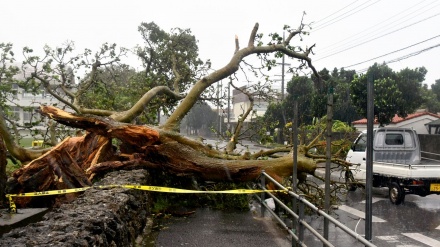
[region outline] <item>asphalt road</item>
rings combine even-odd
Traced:
[[[381,247],[440,247],[440,195],[430,195],[425,197],[421,197],[416,195],[406,195],[404,203],[400,205],[395,205],[390,202],[388,196],[388,188],[372,188],[372,243]],[[341,203],[332,215],[335,218],[360,235],[365,236],[365,190],[359,188],[355,191],[341,195]],[[347,246],[354,247],[363,245],[358,243],[348,236],[341,230],[330,226],[329,231],[330,240],[338,246]],[[306,240],[308,246],[322,246],[318,240],[309,234]],[[318,229],[323,228],[323,221],[312,217],[307,221]],[[338,171],[332,174],[332,179],[341,181]],[[324,177],[324,169],[320,168],[314,173]]]
[[[259,217],[259,208],[253,211],[245,212],[225,212],[207,209],[198,209],[195,214],[184,218],[173,218],[164,222],[154,245],[158,247],[177,246],[210,246],[214,247],[227,246],[238,246],[242,247],[253,246],[291,246],[290,239],[286,231],[282,229],[269,217]],[[431,195],[424,197],[413,195],[407,195],[404,203],[400,205],[394,205],[388,200],[388,188],[373,188],[373,202],[372,243],[377,246],[384,247],[440,247],[440,195]],[[362,188],[341,196],[341,204],[335,209],[331,215],[361,236],[365,235],[365,192]],[[334,246],[343,247],[358,247],[365,246],[330,223],[329,232],[329,240]],[[305,220],[323,235],[324,220],[316,215],[309,215]],[[306,230],[304,243],[310,247],[323,247],[322,243]]]
[[[208,209],[209,208],[200,208],[192,215],[187,217],[173,218],[163,222],[158,236],[155,242],[156,247],[182,246],[201,247],[251,247],[260,246],[283,247],[291,246],[291,243],[284,231],[280,228],[269,218],[259,217],[254,211],[240,212],[226,212]]]

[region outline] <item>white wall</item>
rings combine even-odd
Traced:
[[[428,134],[428,131],[424,125],[435,120],[439,119],[439,118],[429,115],[421,115],[421,116],[406,120],[399,122],[395,124],[393,123],[385,126],[388,127],[398,127],[411,128],[415,130],[419,134]],[[367,125],[365,124],[355,124],[354,127],[355,127],[357,131],[362,131],[367,129]],[[380,125],[376,124],[375,123],[374,128],[378,128],[379,126]]]

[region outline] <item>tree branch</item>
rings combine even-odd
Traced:
[[[145,108],[150,102],[154,98],[159,95],[165,94],[177,100],[183,98],[183,96],[176,93],[172,91],[169,87],[163,86],[156,86],[143,95],[141,99],[137,101],[135,105],[128,110],[127,111],[119,112],[115,113],[109,116],[112,118],[116,121],[125,122],[130,122],[142,112],[143,112]]]
[[[253,28],[250,35],[248,43],[248,47],[254,47],[255,39],[257,32],[259,28],[259,24],[257,23],[256,23]]]
[[[77,106],[73,104],[66,100],[58,94],[56,92],[52,91],[51,86],[49,81],[44,78],[43,78],[35,73],[32,73],[30,77],[35,78],[41,81],[48,92],[50,94],[58,100],[67,106],[71,107],[74,111],[78,113],[80,112]]]

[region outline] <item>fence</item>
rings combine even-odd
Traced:
[[[303,219],[305,219],[305,207],[309,208],[322,217],[327,219],[336,226],[358,241],[366,246],[371,247],[376,246],[349,228],[326,213],[325,211],[321,210],[307,200],[301,195],[294,193],[283,186],[266,173],[262,172],[260,188],[266,192],[261,193],[261,197],[256,196],[261,203],[261,213],[263,216],[266,209],[288,232],[292,238],[292,246],[307,246],[304,242],[304,233],[306,229],[322,242],[326,246],[335,246],[331,243]],[[265,189],[266,179],[267,178],[278,187],[289,192],[287,192],[292,198],[292,200],[296,201],[298,212],[295,212],[275,196]],[[289,228],[285,222],[280,218],[276,212],[269,207],[265,201],[266,194],[273,198],[274,202],[282,208],[293,217],[293,227]]]

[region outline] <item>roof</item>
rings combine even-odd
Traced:
[[[440,119],[436,119],[438,120],[435,120],[424,125],[429,125],[433,126],[436,125],[440,125]]]
[[[391,122],[392,123],[394,124],[402,122],[407,120],[416,118],[421,116],[428,115],[435,117],[440,119],[440,115],[428,112],[415,112],[417,113],[410,114],[405,118],[400,117],[396,114],[393,118]],[[363,119],[357,120],[352,122],[353,126],[355,124],[367,124],[367,119],[365,118]],[[375,124],[378,124],[377,120],[375,118]]]

